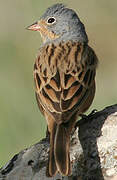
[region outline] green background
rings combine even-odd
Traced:
[[[100,62],[98,67],[96,79],[97,85],[96,95],[93,103],[89,111],[95,108],[99,110],[104,108],[106,106],[116,103],[117,95],[117,20],[117,0],[90,0],[86,1],[80,0],[68,0],[64,1],[44,0],[1,0],[0,3],[0,166],[6,163],[14,154],[27,147],[39,141],[44,135],[45,137],[46,123],[38,109],[34,93],[33,74],[33,66],[35,58],[41,43],[40,33],[28,31],[24,28],[36,21],[42,14],[48,6],[58,2],[63,2],[70,7],[76,10],[84,24],[89,37],[89,43],[95,50]]]

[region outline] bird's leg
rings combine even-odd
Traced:
[[[46,138],[50,140],[50,133],[48,129],[48,125],[46,131]]]

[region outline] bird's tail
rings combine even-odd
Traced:
[[[57,125],[57,128],[55,137],[54,152],[56,164],[58,170],[62,175],[66,176],[70,174],[71,172],[70,158],[69,149],[70,139],[70,135],[68,133],[67,128],[63,125],[65,124],[59,124],[61,125]]]
[[[49,155],[48,162],[46,170],[46,173],[47,177],[51,177],[55,175],[57,172],[57,168],[55,160],[54,151],[54,141],[56,133],[56,127],[58,126],[54,123],[52,130],[50,133],[50,150]]]
[[[49,161],[47,169],[47,176],[53,176],[58,172],[64,176],[67,176],[71,174],[71,170],[70,157],[69,151],[70,135],[68,133],[67,128],[63,125],[65,124],[61,124],[59,125],[55,125],[52,132],[50,136],[50,150]]]

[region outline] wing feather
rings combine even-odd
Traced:
[[[53,114],[53,116],[57,117],[60,119],[63,117],[68,118],[67,116],[78,110],[88,96],[89,95],[89,91],[91,87],[94,82],[95,74],[96,69],[98,60],[93,50],[87,45],[87,46],[77,42],[72,42],[68,41],[70,42],[60,44],[56,46],[54,45],[48,45],[49,47],[42,48],[39,53],[39,55],[34,66],[34,78],[37,92],[39,97],[39,101],[42,105],[45,110]],[[50,52],[50,53],[48,57],[47,48]],[[59,51],[59,56],[58,54]]]

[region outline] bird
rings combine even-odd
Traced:
[[[47,122],[48,131],[50,136],[49,141],[50,141],[50,145],[48,162],[46,170],[46,174],[48,177],[52,177],[59,173],[63,176],[70,176],[72,172],[72,168],[70,160],[70,137],[79,116],[85,112],[91,105],[95,95],[95,79],[96,71],[98,63],[98,58],[94,51],[88,44],[88,37],[84,25],[75,11],[61,3],[57,3],[48,8],[40,18],[35,22],[31,25],[26,28],[30,30],[39,32],[42,38],[42,44],[38,52],[34,65],[34,72],[35,92],[38,105],[40,110],[44,116]]]

